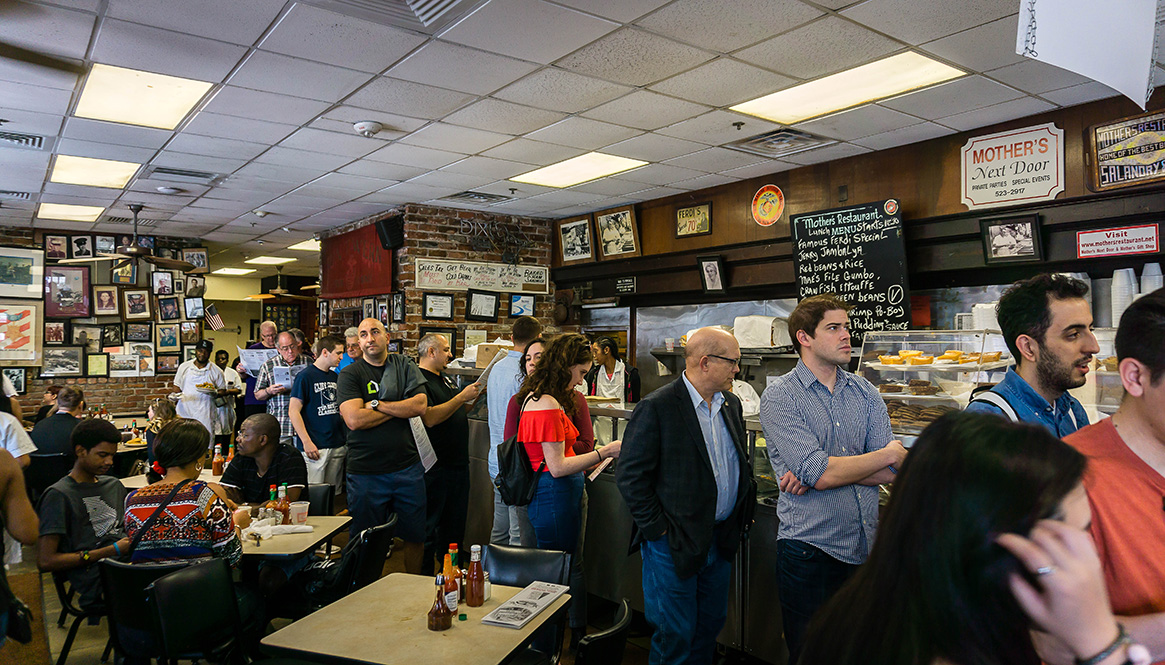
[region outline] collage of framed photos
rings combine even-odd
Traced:
[[[534,294],[502,293],[472,289],[468,289],[465,294],[466,302],[464,316],[464,321],[476,321],[490,323],[498,323],[502,302],[508,302],[508,317],[513,318],[535,314],[535,298]],[[422,294],[422,319],[450,321],[455,320],[455,295],[448,293],[431,293],[427,292]]]
[[[392,323],[405,323],[405,301],[403,292],[395,292],[383,296],[363,298],[361,302],[362,308],[362,318],[376,318],[386,326]],[[325,316],[321,312],[321,317]]]

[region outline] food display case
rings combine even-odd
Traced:
[[[1084,386],[1068,391],[1080,401],[1088,414],[1090,423],[1094,423],[1103,418],[1110,416],[1119,406],[1124,393],[1117,366],[1117,359],[1114,348],[1116,328],[1097,328],[1092,331],[1097,339],[1100,350],[1094,357]]]

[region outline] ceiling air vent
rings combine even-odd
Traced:
[[[112,216],[107,216],[102,219],[102,223],[113,225],[123,225],[132,226],[133,221],[132,217]],[[148,219],[138,219],[138,227],[144,227],[155,226],[162,220]]]
[[[148,166],[142,175],[142,179],[176,182],[214,186],[218,184],[226,177],[222,174],[157,166]]]
[[[770,132],[750,137],[724,145],[724,147],[768,158],[778,158],[834,144],[837,140],[822,137],[795,129],[780,129]]]
[[[492,205],[507,201],[512,200],[512,197],[487,193],[470,191],[464,191],[455,194],[440,198],[440,200],[482,205]]]
[[[45,137],[41,136],[5,131],[0,131],[0,142],[14,145],[19,147],[40,150],[44,149]]]
[[[486,0],[306,0],[309,4],[344,15],[380,24],[403,28],[428,34],[432,34],[462,18],[483,4]]]
[[[24,192],[0,190],[0,200],[30,200],[32,195],[28,192]]]

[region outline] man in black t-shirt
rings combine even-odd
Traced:
[[[458,542],[460,551],[465,529],[469,497],[468,408],[480,395],[481,385],[475,382],[458,392],[450,384],[450,380],[442,372],[453,357],[448,339],[441,334],[427,334],[418,343],[418,363],[426,380],[422,388],[426,394],[429,406],[421,417],[438,461],[425,475],[427,514],[424,565],[431,566],[437,557],[442,559],[446,546]],[[426,569],[425,574],[432,574],[432,569]]]
[[[275,417],[268,414],[255,414],[242,422],[236,443],[236,456],[226,469],[219,483],[227,490],[228,497],[236,503],[259,504],[269,500],[269,487],[287,484],[287,501],[297,501],[307,484],[306,467],[302,456],[294,447],[280,443],[280,426]]]
[[[74,449],[70,437],[75,427],[81,422],[80,417],[84,412],[85,406],[83,391],[75,386],[66,386],[57,393],[56,412],[36,424],[30,433],[30,437],[37,447],[37,453],[43,455],[72,453]]]
[[[358,329],[363,357],[354,361],[341,372],[337,387],[341,415],[350,431],[348,437],[347,475],[348,505],[352,520],[348,527],[353,538],[365,529],[386,523],[393,511],[398,515],[395,533],[405,541],[401,549],[406,572],[418,574],[422,568],[425,521],[425,494],[424,469],[418,454],[408,419],[423,414],[428,403],[421,386],[425,380],[412,360],[398,355],[388,356],[386,328],[376,319],[369,318],[362,321]],[[380,399],[387,367],[393,386],[392,394]]]

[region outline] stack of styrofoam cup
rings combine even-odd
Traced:
[[[1111,299],[1112,323],[1114,327],[1119,326],[1121,316],[1126,308],[1131,304],[1138,294],[1138,285],[1134,268],[1125,268],[1114,271],[1111,288]]]
[[[1160,263],[1148,263],[1144,265],[1140,283],[1140,290],[1141,294],[1149,294],[1165,286],[1165,278],[1162,274],[1162,269]]]
[[[981,303],[972,305],[972,313],[974,329],[979,330],[998,330],[999,326],[996,314],[996,302],[991,303]]]

